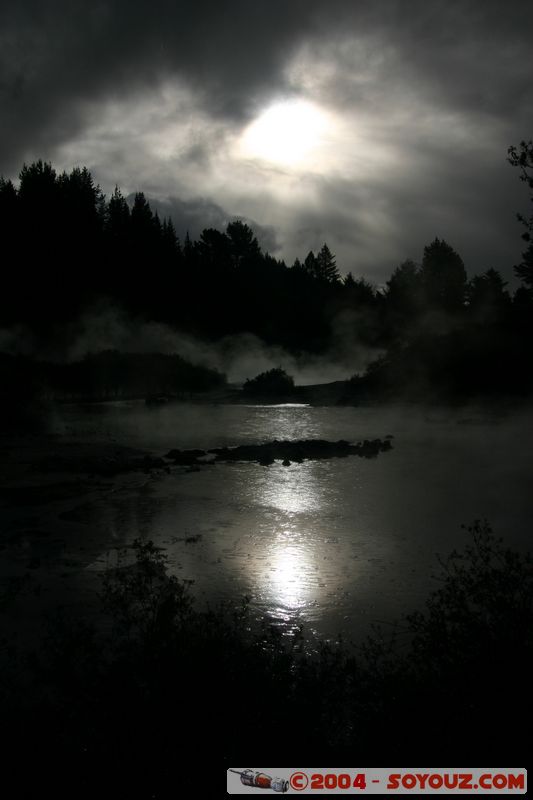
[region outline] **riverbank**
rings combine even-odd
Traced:
[[[432,593],[425,608],[399,621],[390,635],[378,629],[357,652],[345,645],[324,643],[313,657],[304,653],[301,636],[286,643],[268,623],[256,633],[246,602],[237,612],[219,607],[203,612],[197,610],[186,585],[166,573],[166,559],[151,542],[134,542],[135,561],[129,568],[107,570],[101,600],[101,611],[110,621],[106,632],[96,629],[86,609],[56,620],[28,659],[13,646],[0,652],[2,675],[10,691],[0,693],[5,752],[11,768],[17,770],[19,787],[52,778],[56,789],[61,778],[52,775],[51,764],[63,777],[66,763],[77,775],[104,776],[116,784],[114,796],[169,797],[176,787],[176,757],[183,764],[201,751],[221,772],[251,747],[265,753],[293,752],[296,757],[312,754],[345,759],[355,752],[366,760],[379,750],[389,760],[407,761],[414,751],[427,762],[437,750],[447,758],[468,756],[474,746],[491,759],[524,761],[528,751],[519,722],[531,709],[530,673],[533,664],[531,602],[533,594],[531,559],[505,549],[486,524],[476,523],[469,530],[471,545],[442,563],[442,588]],[[209,725],[204,714],[190,713],[191,696],[209,710]],[[186,770],[179,786],[197,789],[196,774]],[[253,720],[239,701],[255,701]],[[509,702],[510,686],[520,703]],[[33,770],[22,770],[30,758]]]

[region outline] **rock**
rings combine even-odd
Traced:
[[[197,464],[199,458],[207,456],[206,451],[198,449],[183,450],[173,449],[167,453],[166,458],[172,460],[175,464],[191,466]]]
[[[256,462],[263,466],[269,466],[277,460],[281,460],[283,466],[290,466],[292,462],[301,463],[305,460],[316,460],[332,458],[342,458],[352,455],[368,458],[374,458],[380,453],[391,449],[392,445],[389,439],[382,440],[378,439],[368,440],[355,444],[342,440],[335,442],[316,440],[282,441],[275,440],[264,444],[241,445],[230,447],[214,448],[206,451],[197,449],[185,450],[172,449],[165,455],[175,463],[192,467],[208,463],[244,461]]]

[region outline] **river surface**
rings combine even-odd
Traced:
[[[373,459],[353,457],[266,467],[253,463],[220,463],[189,472],[181,468],[157,480],[81,506],[77,516],[99,528],[107,545],[87,569],[99,570],[109,563],[111,549],[129,544],[138,536],[150,538],[167,553],[171,570],[181,578],[193,581],[192,590],[201,604],[227,600],[235,604],[248,595],[255,617],[267,616],[289,636],[299,624],[310,638],[359,640],[376,623],[389,623],[421,605],[430,591],[438,586],[438,554],[445,555],[470,540],[461,524],[485,517],[510,546],[529,547],[533,514],[533,440],[531,421],[517,416],[498,417],[465,411],[287,406],[197,406],[183,404],[149,408],[138,402],[64,408],[61,426],[68,435],[115,441],[141,447],[161,456],[172,448],[207,448],[282,439],[312,438],[357,440],[393,435],[393,449]]]

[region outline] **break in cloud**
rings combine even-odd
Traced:
[[[149,4],[138,0],[103,0],[96,3],[28,0],[24,4],[4,3],[0,12],[0,172],[15,177],[23,159],[48,158],[61,168],[86,163],[107,193],[118,183],[127,194],[141,189],[195,236],[203,225],[216,227],[237,216],[255,222],[264,246],[290,261],[327,241],[337,253],[340,267],[381,282],[404,257],[420,258],[423,246],[436,236],[444,237],[460,251],[472,272],[495,266],[509,275],[522,247],[515,212],[526,205],[525,191],[505,159],[507,146],[533,135],[530,31],[533,9],[528,1],[427,0],[355,2],[351,0],[269,0]],[[310,103],[325,125],[304,159],[288,160],[242,147],[248,126],[270,106],[288,99]]]

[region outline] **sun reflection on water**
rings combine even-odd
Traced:
[[[273,465],[258,476],[254,490],[257,501],[261,504],[289,514],[299,514],[319,511],[322,505],[321,491],[317,476],[317,466],[307,463],[285,468],[279,464]]]
[[[285,405],[276,407],[268,406],[255,406],[249,409],[249,415],[246,419],[245,432],[250,441],[294,440],[314,438],[320,433],[316,423],[316,419],[310,414],[310,407],[303,405]]]
[[[263,570],[254,578],[259,580],[260,594],[277,616],[287,619],[305,608],[316,604],[321,591],[318,582],[316,566],[320,544],[317,538],[315,520],[323,501],[316,464],[306,463],[285,467],[278,463],[267,469],[257,472],[254,489],[256,500],[265,510],[265,520],[258,534],[258,548],[263,554]]]
[[[312,598],[314,588],[312,583],[313,573],[310,550],[305,547],[299,537],[291,539],[291,531],[283,531],[273,541],[269,553],[270,569],[268,574],[265,588],[271,596],[279,610],[284,610],[293,612],[305,607]]]

